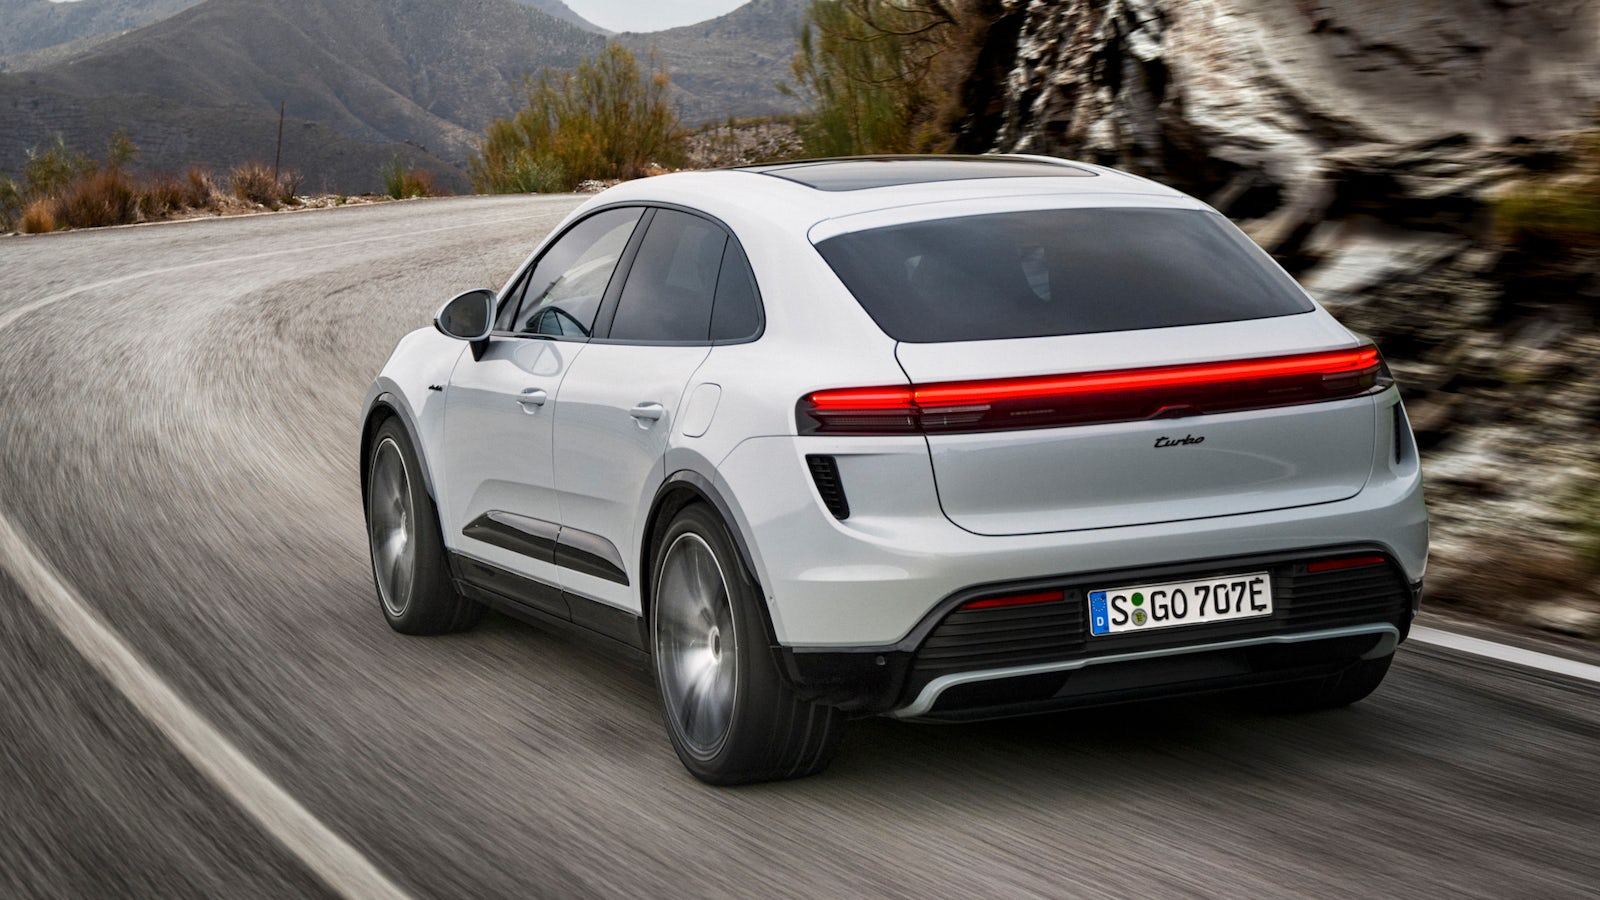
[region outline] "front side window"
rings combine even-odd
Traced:
[[[654,342],[703,342],[709,339],[713,304],[716,296],[718,277],[728,239],[723,229],[710,221],[675,210],[657,210],[641,242],[623,288],[608,337],[615,340]]]
[[[1268,256],[1219,215],[1205,211],[1143,208],[1095,208],[1022,211],[927,221],[844,234],[818,243],[817,250],[882,330],[897,341],[948,342],[1082,334],[1216,323],[1303,313],[1314,308],[1294,282]]]
[[[613,273],[643,212],[641,207],[606,210],[587,218],[570,229],[547,250],[515,290],[515,296],[502,316],[502,329],[519,333],[587,338],[591,333],[596,315]]]

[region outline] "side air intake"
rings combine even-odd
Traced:
[[[829,455],[807,455],[806,459],[814,482],[824,505],[836,519],[843,520],[849,517],[850,509],[839,474],[836,458]]]

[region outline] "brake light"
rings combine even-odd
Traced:
[[[1020,378],[881,387],[832,389],[808,393],[796,406],[799,433],[883,434],[958,433],[1107,423],[1277,407],[1353,397],[1387,386],[1386,371],[1376,347],[1366,344],[1355,349],[1244,360]]]

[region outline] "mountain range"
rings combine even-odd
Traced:
[[[566,69],[603,48],[607,34],[555,0],[99,0],[57,5],[44,0],[0,0],[0,15],[7,17],[6,48],[18,48],[0,74],[0,174],[15,175],[29,150],[61,134],[75,149],[98,150],[119,127],[141,148],[140,165],[175,170],[194,163],[217,169],[274,155],[279,104],[287,109],[283,163],[307,176],[309,187],[354,192],[375,188],[381,167],[396,157],[432,171],[447,187],[465,188],[464,163],[486,123],[517,108],[524,77],[545,68]],[[717,20],[667,31],[616,36],[637,51],[655,50],[674,76],[675,100],[686,123],[791,110],[794,102],[775,90],[792,56],[803,0],[757,0]]]

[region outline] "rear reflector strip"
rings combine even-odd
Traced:
[[[1388,385],[1377,348],[1367,345],[1349,350],[1232,361],[1021,378],[882,387],[829,389],[803,396],[796,409],[799,433],[885,434],[974,432],[1108,423],[1267,408],[1351,398]]]
[[[1064,599],[1064,594],[1060,591],[1038,593],[990,598],[974,601],[962,605],[961,610],[973,610],[1012,607],[1057,602]]]
[[[1308,573],[1315,573],[1385,564],[1387,560],[1380,556],[1364,556],[1340,559],[1326,560],[1310,563],[1307,567]]]

